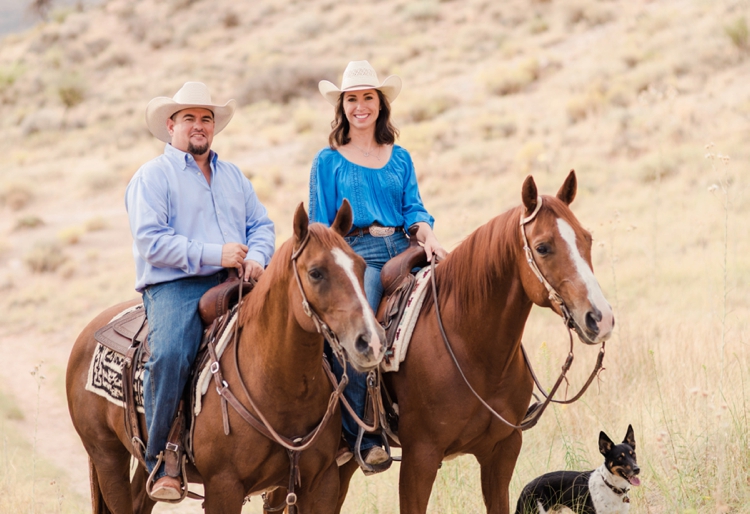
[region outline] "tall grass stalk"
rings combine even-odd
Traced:
[[[709,189],[711,193],[718,194],[723,210],[724,217],[723,222],[722,259],[722,291],[720,320],[721,324],[720,380],[719,389],[723,393],[724,388],[725,352],[727,337],[727,319],[728,311],[727,307],[729,291],[728,286],[728,240],[729,218],[729,187],[728,166],[729,156],[713,152],[714,143],[710,143],[705,146],[708,151],[706,158],[710,161],[713,174],[717,176],[716,161],[721,161],[723,164],[723,177],[719,179],[717,184],[712,185]]]
[[[31,375],[34,377],[37,384],[37,389],[36,406],[34,428],[32,455],[31,500],[31,513],[35,514],[36,495],[35,497],[36,474],[36,455],[37,441],[38,425],[40,405],[41,388],[44,377],[41,372],[43,361],[42,361],[31,371]]]

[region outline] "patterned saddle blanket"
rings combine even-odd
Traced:
[[[404,304],[403,313],[393,319],[397,324],[394,328],[387,330],[388,340],[388,349],[380,367],[382,372],[397,372],[401,363],[405,359],[413,331],[418,319],[425,297],[430,285],[431,268],[427,267],[418,271],[414,276],[415,282]]]
[[[126,358],[123,351],[116,351],[97,341],[90,365],[85,389],[106,399],[117,406],[125,408],[122,379],[123,366]],[[201,409],[202,396],[208,389],[210,378],[209,362],[205,360],[200,370],[196,371],[197,379],[191,382],[195,388],[192,395],[194,402],[193,409],[196,416],[200,413]],[[135,376],[133,392],[136,403],[136,410],[140,413],[144,413],[143,390],[143,380],[145,368],[145,359],[138,359],[133,364],[135,368]],[[221,356],[233,334],[234,325],[237,317],[236,313],[230,319],[216,346],[217,358]],[[112,319],[110,324],[121,319],[125,319],[130,315],[134,318],[143,308],[143,304],[138,304],[121,312]],[[145,340],[145,334],[137,334],[139,340]]]

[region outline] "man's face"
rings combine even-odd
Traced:
[[[182,151],[196,155],[203,155],[210,149],[213,138],[215,126],[213,113],[210,110],[202,108],[189,108],[179,111],[167,120],[167,127],[172,139],[171,143],[173,147]]]

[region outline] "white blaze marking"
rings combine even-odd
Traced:
[[[363,312],[363,316],[370,331],[370,346],[373,350],[375,358],[378,358],[381,349],[380,340],[377,334],[376,321],[363,290],[360,285],[354,272],[354,262],[341,248],[333,248],[332,253],[335,261],[344,271],[347,276],[350,280],[360,302]]]
[[[605,318],[610,308],[592,271],[588,264],[581,255],[577,246],[575,232],[567,222],[558,217],[557,222],[558,229],[563,239],[567,243],[571,257],[576,267],[578,273],[586,286],[590,303],[598,309]]]

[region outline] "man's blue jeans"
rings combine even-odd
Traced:
[[[409,241],[404,232],[399,230],[391,236],[383,237],[374,237],[369,234],[345,237],[346,242],[350,245],[355,252],[364,258],[367,264],[364,280],[365,293],[372,310],[376,311],[383,293],[382,285],[380,279],[380,272],[383,266],[390,258],[394,257],[408,248]],[[364,415],[367,389],[366,380],[367,374],[358,372],[347,364],[347,371],[349,382],[344,391],[344,395],[351,406],[361,419]],[[343,427],[344,436],[350,447],[354,450],[359,427],[346,409],[342,409]],[[365,433],[361,445],[362,452],[376,446],[382,445],[382,441],[379,435]],[[332,358],[332,370],[339,379],[343,374],[343,370],[337,359]]]
[[[209,276],[192,277],[148,286],[142,296],[149,324],[148,339],[151,355],[145,366],[143,390],[146,422],[148,434],[146,460],[149,473],[156,466],[158,454],[165,449],[168,435],[194,361],[201,340],[203,327],[198,311],[198,304],[201,297],[208,289],[223,282],[227,276],[226,270]],[[163,465],[156,475],[157,479],[164,475]]]

